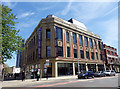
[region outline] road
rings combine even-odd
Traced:
[[[68,79],[64,79],[50,80],[35,81],[28,82],[24,81],[25,82],[18,81],[20,82],[15,82],[17,83],[12,85],[12,83],[8,86],[4,83],[3,82],[3,87],[35,87],[33,88],[42,87],[118,87],[118,75],[115,76],[100,77],[95,78],[97,77],[93,78],[95,79],[90,78],[92,79],[77,79],[76,77],[74,78]],[[6,83],[8,84],[7,81]]]

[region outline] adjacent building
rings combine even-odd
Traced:
[[[117,53],[117,49],[113,47],[109,46],[105,44],[102,46],[104,46],[104,50],[106,63],[106,69],[109,70],[115,70],[116,72],[120,72],[120,63]]]
[[[17,54],[16,67],[16,68],[20,68],[21,66],[21,53],[22,53],[19,49],[17,53]],[[24,47],[24,44],[25,40],[22,40],[23,44],[22,43],[21,47]]]
[[[26,48],[25,49],[21,54],[21,65],[22,69],[29,72],[29,71],[33,71],[39,68],[42,72],[42,75],[44,78],[46,69],[45,64],[47,59],[48,61],[49,59],[49,66],[47,69],[48,75],[54,77],[70,75],[75,75],[80,71],[86,71],[90,70],[95,72],[97,71],[106,70],[104,66],[105,66],[105,62],[103,57],[102,50],[101,40],[100,36],[97,35],[92,32],[88,31],[85,25],[82,23],[74,19],[69,19],[71,20],[66,21],[53,15],[49,15],[45,18],[43,18],[34,30],[30,36],[26,41],[24,47]]]

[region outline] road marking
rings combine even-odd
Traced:
[[[117,77],[119,76],[110,77],[112,76],[108,77],[103,77],[90,79],[81,80],[71,81],[59,83],[57,83],[45,85],[35,86],[38,87],[48,87],[53,86],[66,84],[79,82],[86,81],[95,80],[100,79],[104,79],[108,78],[106,79],[111,78]]]

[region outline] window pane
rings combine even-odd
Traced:
[[[88,38],[86,37],[84,37],[85,42],[85,46],[88,46]]]
[[[67,57],[70,57],[70,47],[67,47]]]
[[[59,56],[63,57],[63,47],[57,47],[57,56]]]
[[[89,59],[90,59],[89,56],[89,51],[86,51],[86,58]]]
[[[68,43],[69,41],[69,34],[70,33],[66,32],[66,39]]]
[[[82,59],[84,59],[84,51],[82,50],[80,50],[80,54]]]
[[[91,57],[94,61],[94,52],[91,52]]]
[[[80,36],[79,34],[79,44],[82,45],[83,45],[82,38],[81,34]]]
[[[96,51],[96,57],[98,61],[98,53]]]
[[[100,41],[98,41],[99,49],[101,49],[101,46]]]
[[[97,48],[96,41],[94,39],[95,50]]]
[[[73,43],[77,43],[76,35],[77,34],[73,33]]]
[[[49,46],[47,46],[46,51],[47,52],[46,55],[48,57],[50,57],[51,51],[51,47]]]
[[[62,40],[62,29],[58,28],[57,29],[57,35],[58,39]]]
[[[50,39],[50,29],[47,29],[46,32],[46,38],[49,39]]]
[[[77,49],[74,49],[74,58],[77,58]]]
[[[91,37],[89,40],[90,42],[90,47],[93,48],[93,45]]]

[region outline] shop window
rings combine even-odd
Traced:
[[[71,63],[59,63],[57,64],[58,66],[58,76],[73,75],[73,64]]]

